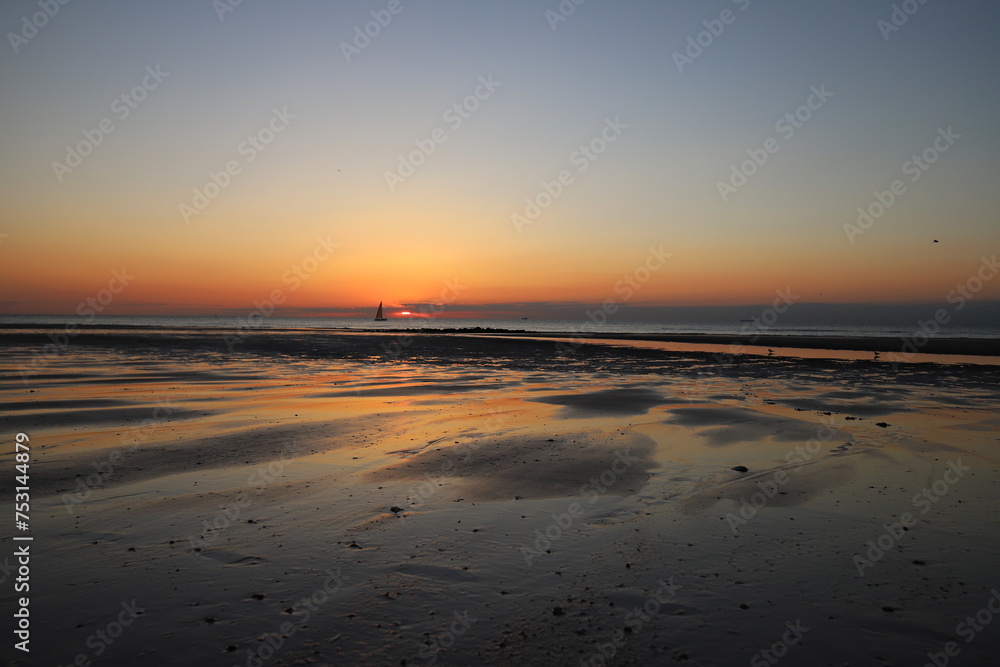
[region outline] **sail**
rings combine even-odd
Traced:
[[[381,301],[376,314],[375,321],[384,321],[387,319],[383,315],[383,304]]]

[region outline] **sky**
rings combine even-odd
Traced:
[[[0,7],[0,77],[0,314],[71,314],[95,297],[103,314],[207,315],[273,305],[283,315],[363,313],[384,301],[391,316],[424,303],[442,304],[449,315],[504,316],[568,311],[611,302],[623,312],[655,313],[657,308],[769,304],[789,289],[801,304],[948,304],[960,288],[977,305],[1000,299],[994,256],[999,247],[998,206],[1000,5],[984,1],[824,1],[457,0],[291,1],[242,0],[104,1],[9,0]]]

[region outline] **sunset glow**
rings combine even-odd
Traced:
[[[887,40],[876,26],[878,12],[862,3],[818,10],[820,17],[759,3],[734,3],[734,23],[695,59],[684,55],[688,37],[703,29],[705,9],[642,2],[588,5],[554,28],[535,5],[460,5],[433,2],[403,13],[387,32],[357,53],[341,46],[370,15],[360,5],[317,5],[291,12],[279,7],[242,7],[219,20],[213,8],[155,4],[133,13],[71,7],[7,59],[2,110],[8,130],[4,146],[0,313],[72,313],[119,269],[136,277],[105,309],[106,314],[200,314],[239,312],[280,289],[282,315],[345,314],[364,318],[381,299],[419,313],[413,303],[446,303],[442,317],[516,315],[524,303],[553,304],[566,311],[624,296],[615,286],[642,266],[651,247],[672,255],[626,299],[630,307],[768,303],[775,290],[790,288],[811,303],[939,303],[996,251],[995,196],[990,177],[1000,141],[992,122],[1000,108],[991,80],[993,62],[973,39],[955,39],[945,54],[927,47],[943,36],[975,33],[981,24],[974,15],[931,6]],[[979,301],[1000,299],[1000,281],[991,280],[976,294]],[[165,29],[140,41],[128,38],[152,23]],[[3,9],[7,25],[19,23],[18,7]],[[594,48],[595,35],[624,48]],[[880,82],[873,83],[871,62],[881,62]],[[825,26],[804,40],[802,25]],[[277,44],[271,34],[296,34]],[[178,30],[191,48],[178,48]]]
[[[996,664],[1000,642],[995,613],[1000,475],[1000,86],[1000,3],[981,0],[365,0],[6,1],[0,5],[0,119],[0,414],[9,544],[0,556],[11,667],[34,665],[540,665],[948,665]]]

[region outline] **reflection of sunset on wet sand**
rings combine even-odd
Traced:
[[[864,642],[831,647],[818,631],[880,623],[879,646],[902,655],[912,649],[912,637],[888,622],[932,602],[940,615],[961,617],[966,605],[943,591],[990,587],[995,537],[988,510],[1000,470],[990,452],[998,434],[992,366],[909,364],[749,355],[725,364],[714,351],[669,352],[619,341],[610,346],[582,343],[558,353],[556,339],[418,334],[394,358],[378,353],[386,338],[375,334],[277,332],[248,335],[246,345],[262,351],[229,356],[218,332],[191,333],[154,342],[148,333],[89,334],[78,353],[35,375],[31,403],[9,388],[1,398],[9,429],[32,429],[36,506],[48,519],[35,533],[55,557],[44,567],[49,580],[77,582],[57,595],[39,594],[37,606],[112,607],[131,590],[144,611],[116,649],[155,662],[162,651],[149,638],[184,636],[184,645],[170,644],[171,659],[192,663],[229,650],[258,651],[257,633],[312,614],[278,649],[282,658],[391,664],[426,653],[448,664],[545,662],[547,652],[600,651],[599,640],[630,624],[627,613],[653,598],[643,641],[623,641],[618,650],[646,665],[681,651],[714,665],[759,650],[759,638],[793,617],[814,631],[801,650],[820,646],[857,665],[869,654]],[[915,521],[911,531],[880,548],[879,536],[908,510]],[[445,653],[439,643],[452,618],[468,613],[468,625]],[[8,374],[23,363],[31,348],[14,346],[4,362]],[[943,489],[936,481],[957,465],[964,475]],[[58,631],[53,615],[39,619],[39,632]],[[324,590],[327,603],[302,601],[315,590]],[[912,496],[926,486],[932,500]],[[725,645],[704,638],[726,634]],[[68,634],[86,640],[85,627]],[[673,595],[654,595],[665,584]]]

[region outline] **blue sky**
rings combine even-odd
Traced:
[[[893,3],[850,0],[839,2],[605,2],[588,0],[553,28],[545,12],[558,10],[560,2],[400,0],[401,11],[348,63],[342,46],[390,2],[243,2],[221,18],[212,2],[69,2],[15,52],[11,40],[40,5],[16,0],[0,9],[4,32],[0,188],[7,313],[27,299],[65,308],[118,263],[147,267],[147,274],[115,307],[165,300],[180,310],[240,304],[308,250],[317,235],[333,233],[343,252],[299,298],[299,306],[366,304],[379,295],[396,302],[428,299],[446,278],[462,274],[474,285],[468,303],[600,299],[617,277],[633,268],[651,245],[669,245],[677,260],[638,296],[644,304],[760,302],[795,278],[810,301],[935,301],[996,249],[996,187],[1000,108],[995,75],[999,10],[994,3],[927,1],[886,39],[878,22],[891,20]],[[844,228],[902,173],[902,164],[931,146],[940,128],[962,136],[865,234],[850,239]],[[570,156],[616,118],[628,129],[520,234],[511,221],[563,169],[573,169]],[[185,221],[178,209],[231,159],[241,162],[241,172],[204,211]],[[386,174],[439,127],[448,137],[395,191],[386,186]],[[52,166],[106,117],[116,129],[61,181]],[[781,145],[735,194],[723,201],[718,184],[771,137]],[[116,118],[111,104],[157,66],[169,74],[125,119]],[[238,149],[244,139],[266,127],[276,108],[295,117],[251,164]],[[812,86],[834,93],[789,139],[777,134],[774,123],[806,102]],[[482,76],[501,84],[457,129],[447,126],[442,114],[474,93]],[[674,58],[726,10],[731,21],[692,61],[680,73]],[[28,263],[50,267],[44,276],[24,272]],[[384,261],[380,280],[363,271]],[[991,283],[982,295],[997,298],[1000,287]]]

